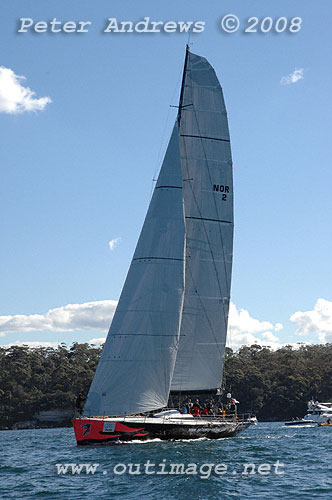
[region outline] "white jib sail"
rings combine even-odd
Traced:
[[[216,389],[220,387],[226,338],[230,291],[232,263],[233,233],[233,197],[232,164],[227,117],[222,90],[214,71],[205,58],[189,53],[185,72],[183,100],[181,111],[180,146],[183,177],[183,187],[186,235],[185,292],[179,348],[172,383],[171,390],[185,392]]]
[[[184,290],[184,224],[182,182],[179,143],[179,130],[175,125],[149,208],[110,329],[87,399],[83,415],[91,416],[135,414],[161,408],[167,404],[179,340],[180,324]]]

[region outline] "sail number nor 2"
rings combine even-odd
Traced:
[[[226,193],[229,193],[229,186],[225,185],[214,184],[213,187],[213,191],[219,192],[222,193],[222,200],[225,201],[227,200],[227,196]]]

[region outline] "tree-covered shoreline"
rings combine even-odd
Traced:
[[[297,349],[287,346],[275,351],[258,345],[245,346],[236,352],[226,348],[223,386],[226,392],[230,391],[240,402],[239,413],[250,411],[256,414],[259,420],[283,420],[303,415],[306,409],[306,402],[313,397],[321,401],[329,401],[332,397],[332,343],[322,345],[302,345]],[[70,347],[62,345],[57,348],[30,348],[26,346],[13,346],[9,348],[0,348],[0,428],[11,428],[22,421],[34,421],[36,413],[47,410],[73,410],[77,394],[81,393],[86,396],[102,349],[84,344],[75,343]]]
[[[291,418],[305,415],[308,401],[313,398],[321,402],[329,402],[332,398],[332,344],[303,345],[295,349],[290,346],[286,346],[274,351],[268,348],[257,345],[243,346],[237,353],[226,348],[224,382],[227,389],[231,384],[232,392],[241,403],[241,411],[252,409],[257,416],[259,420],[287,420]]]
[[[46,347],[31,348],[24,346],[13,346],[8,349],[0,347],[0,428],[11,428],[15,423],[25,421],[32,421],[38,412],[56,409],[74,409],[76,397],[79,393],[87,394],[102,349],[83,344],[74,343],[70,348],[62,345],[57,348]]]

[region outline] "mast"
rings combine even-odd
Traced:
[[[187,66],[188,62],[189,55],[190,51],[188,43],[186,46],[186,51],[184,65],[182,80],[180,95],[177,119],[178,127],[180,130],[180,125],[182,113],[183,102],[185,83]]]

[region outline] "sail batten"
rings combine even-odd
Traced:
[[[230,142],[230,140],[229,139],[225,139],[217,137],[213,137],[201,136],[185,134],[181,134],[180,137],[186,137],[199,139],[203,139],[219,141],[224,142]]]

